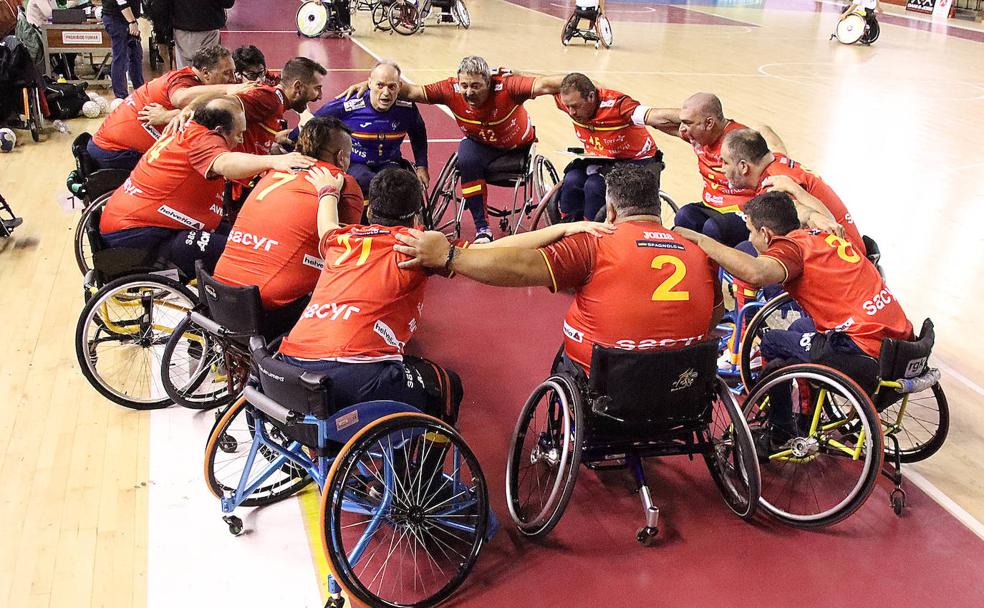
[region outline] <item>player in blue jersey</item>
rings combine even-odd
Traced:
[[[400,147],[405,138],[409,135],[416,173],[426,192],[429,186],[429,176],[427,168],[427,135],[425,126],[418,109],[414,103],[397,99],[400,88],[401,71],[398,65],[389,61],[381,61],[371,71],[369,77],[369,88],[360,96],[347,99],[336,99],[324,105],[315,112],[315,116],[335,116],[352,129],[352,145],[351,165],[348,171],[358,182],[364,193],[368,194],[370,181],[378,173],[389,166],[400,166],[396,163],[402,158]],[[289,136],[291,140],[296,140],[298,131],[296,128]]]

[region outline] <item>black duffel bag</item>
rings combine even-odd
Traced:
[[[87,83],[75,84],[55,82],[45,75],[44,80],[45,84],[44,92],[52,119],[69,119],[77,117],[82,113],[82,105],[90,100],[86,92]]]

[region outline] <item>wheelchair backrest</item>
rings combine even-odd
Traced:
[[[303,414],[309,414],[321,419],[327,419],[335,410],[332,398],[332,382],[327,373],[311,372],[277,359],[270,354],[263,339],[257,336],[250,338],[250,348],[261,390],[265,395],[287,409]]]
[[[904,341],[885,338],[882,342],[879,359],[879,374],[881,379],[889,381],[916,377],[924,373],[928,366],[928,360],[935,342],[935,335],[934,326],[931,319],[925,319],[918,337],[915,341]]]
[[[878,267],[881,255],[880,249],[876,241],[868,235],[862,235],[862,240],[866,250],[868,259]]]
[[[73,140],[72,147],[72,153],[75,160],[77,169],[83,178],[87,178],[90,173],[94,172],[97,168],[94,162],[87,151],[87,146],[92,137],[91,133],[83,132]]]
[[[706,342],[676,350],[660,350],[643,352],[601,347],[597,345],[593,346],[589,383],[589,395],[592,399],[592,409],[597,414],[630,423],[670,427],[691,422],[706,421],[710,413],[710,405],[716,381],[716,362],[718,347],[717,342]]]
[[[246,338],[261,334],[263,312],[258,287],[254,285],[246,286],[232,286],[217,280],[205,271],[200,260],[196,264],[196,272],[198,280],[200,300],[209,309],[209,317],[237,337]]]

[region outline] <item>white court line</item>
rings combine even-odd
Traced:
[[[981,539],[984,540],[984,525],[972,515],[960,506],[922,475],[910,468],[904,467],[904,478],[910,481],[924,492],[955,518]]]

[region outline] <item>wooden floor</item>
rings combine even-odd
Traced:
[[[984,360],[984,326],[977,319],[984,296],[984,239],[979,218],[984,212],[984,74],[981,70],[984,42],[912,26],[905,19],[883,20],[882,37],[872,48],[846,47],[826,40],[836,17],[833,4],[792,0],[761,7],[691,5],[686,8],[609,2],[617,46],[609,51],[558,44],[561,8],[541,0],[543,12],[501,0],[470,1],[473,29],[432,28],[412,39],[368,31],[360,14],[358,43],[374,55],[397,58],[409,79],[422,84],[447,76],[463,54],[482,54],[493,64],[531,72],[581,71],[650,105],[674,106],[696,90],[718,93],[728,115],[749,124],[769,124],[784,138],[792,156],[817,172],[844,198],[860,228],[879,240],[889,283],[915,324],[928,315],[937,323],[936,362],[942,369],[952,414],[950,438],[943,450],[929,461],[911,468],[978,521],[984,521]],[[75,362],[73,335],[82,295],[70,243],[78,213],[62,209],[56,199],[72,166],[69,144],[74,135],[53,133],[46,143],[27,143],[0,158],[0,191],[26,221],[14,238],[0,243],[0,335],[5,346],[0,357],[0,606],[144,606],[147,602],[147,506],[149,417],[108,403],[86,384]],[[692,152],[680,140],[657,136],[668,158],[662,186],[679,202],[696,200],[701,190]],[[559,150],[575,142],[569,120],[546,99],[529,104],[540,137],[539,149],[563,166]],[[96,122],[82,119],[69,123],[75,133],[96,128]]]

